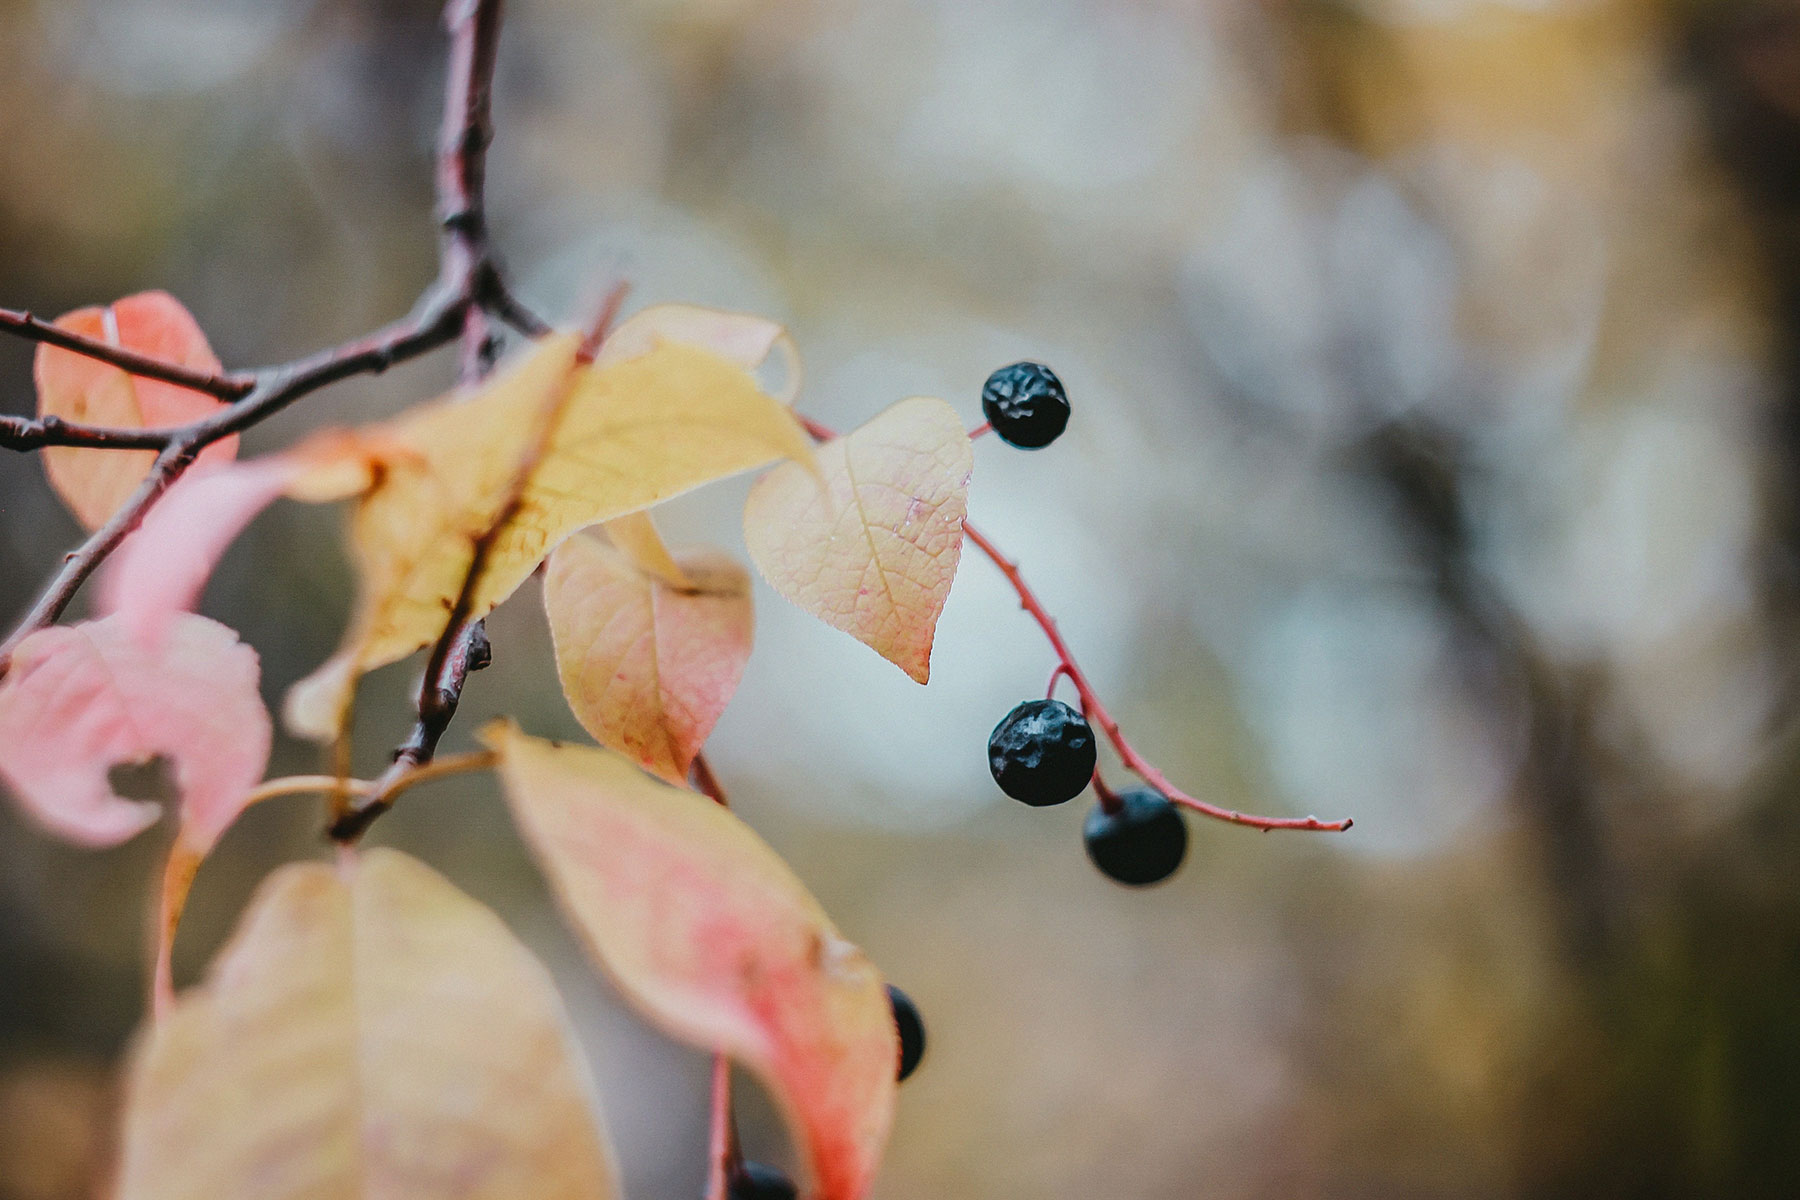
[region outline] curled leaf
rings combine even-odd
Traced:
[[[357,675],[403,657],[437,638],[466,581],[471,583],[469,617],[483,616],[514,591],[556,545],[578,528],[631,514],[699,485],[785,456],[810,461],[811,445],[787,408],[761,390],[744,368],[705,349],[662,339],[637,356],[586,367],[577,361],[577,338],[559,334],[544,340],[467,400],[429,405],[369,432],[382,443],[382,466],[356,512],[351,535],[362,584],[357,615],[341,651],[290,696],[286,714],[295,731],[324,740],[337,735]],[[487,547],[481,567],[470,581],[477,543]]]
[[[145,646],[118,617],[41,630],[22,641],[0,686],[0,772],[29,812],[54,833],[82,845],[105,846],[123,842],[156,820],[157,806],[117,795],[108,779],[111,766],[167,759],[182,798],[180,842],[203,853],[231,823],[266,766],[272,730],[258,690],[259,668],[257,654],[224,625],[188,614],[172,622],[158,645]]]
[[[851,434],[821,446],[816,455],[823,488],[805,471],[784,465],[768,473],[753,486],[744,513],[745,534],[752,559],[775,590],[803,609],[870,646],[922,684],[928,680],[935,627],[949,593],[960,557],[973,457],[968,438],[953,409],[940,399],[914,398],[897,403]]]
[[[609,976],[659,1025],[685,1042],[733,1055],[761,1076],[787,1115],[823,1200],[857,1200],[869,1192],[893,1116],[898,1045],[893,1016],[880,975],[859,949],[843,939],[808,891],[772,850],[732,813],[696,793],[657,782],[611,751],[547,743],[496,723],[483,736],[499,752],[501,777],[513,812],[570,917]]]
[[[610,543],[640,570],[676,588],[692,588],[692,581],[685,575],[661,536],[648,511],[630,514],[604,523],[603,528]]]
[[[137,1047],[129,1078],[117,1195],[122,1200],[189,1200],[196,1197],[433,1200],[605,1200],[617,1194],[608,1149],[596,1127],[588,1082],[549,975],[492,914],[415,860],[378,849],[338,871],[318,863],[287,866],[268,878],[202,987],[185,994]]]
[[[216,397],[157,380],[133,376],[121,369],[57,346],[39,345],[34,363],[39,416],[55,416],[74,422],[124,428],[142,428],[181,424],[202,418],[224,406]],[[183,367],[216,373],[222,367],[191,314],[173,297],[159,290],[130,296],[107,307],[80,308],[55,320],[60,328]],[[155,458],[154,452],[51,446],[44,451],[45,468],[55,490],[86,529],[95,529],[105,523],[143,480]],[[198,461],[213,463],[228,462],[236,455],[237,439],[234,435],[206,447]]]
[[[726,556],[712,552],[684,554],[677,561],[688,586],[674,587],[637,569],[624,552],[579,535],[563,543],[550,557],[544,583],[544,598],[564,693],[581,724],[599,741],[669,781],[680,784],[738,684],[750,652],[753,626],[748,574]]]
[[[108,561],[100,576],[100,612],[121,615],[134,634],[147,643],[154,643],[175,616],[194,607],[222,554],[256,515],[282,495],[318,504],[365,491],[372,479],[374,451],[359,438],[329,430],[280,455],[209,467],[198,465],[179,478]]]

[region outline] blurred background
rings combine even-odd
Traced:
[[[1129,894],[1092,871],[1079,844],[1084,801],[1041,812],[1005,800],[983,767],[992,723],[1042,686],[1053,659],[988,562],[968,556],[943,620],[929,688],[759,589],[757,654],[711,753],[735,802],[927,1016],[932,1049],[902,1099],[881,1198],[1796,1197],[1800,1179],[1800,8],[1741,0],[511,0],[500,68],[491,191],[496,237],[531,303],[568,318],[621,277],[635,306],[676,299],[751,310],[789,322],[808,361],[807,411],[848,427],[907,394],[945,395],[973,425],[986,373],[1023,356],[1050,361],[1074,397],[1070,433],[1042,454],[979,444],[971,512],[1023,564],[1134,741],[1186,788],[1223,805],[1357,820],[1349,835],[1258,834],[1196,821],[1185,871],[1161,889]],[[434,270],[429,167],[444,62],[435,0],[0,0],[0,303],[50,314],[157,286],[180,296],[231,366],[275,362],[403,313]],[[90,1197],[105,1174],[118,1060],[141,1016],[148,879],[166,831],[99,855],[63,848],[0,807],[0,1200]],[[697,1197],[704,1171],[706,1060],[649,1032],[585,966],[485,779],[414,792],[373,836],[419,855],[497,909],[557,973],[596,1070],[633,1198]],[[229,554],[205,602],[260,650],[271,702],[334,647],[352,596],[338,511],[278,505]],[[177,978],[196,979],[257,881],[279,861],[322,853],[316,803],[293,797],[249,813],[200,875]],[[491,619],[496,667],[472,680],[450,749],[499,711],[543,735],[578,733],[558,694],[534,583]],[[27,455],[0,457],[0,617],[17,615],[78,533]],[[379,418],[445,387],[454,366],[446,356],[314,396],[245,437],[246,453],[276,449],[313,426]],[[359,710],[358,766],[372,772],[404,730],[415,661],[371,677]],[[670,540],[740,546],[737,480],[670,506]],[[28,346],[0,344],[0,409],[32,410]],[[750,1101],[746,1137],[755,1156],[793,1161],[768,1105]],[[313,748],[282,742],[272,772],[317,770]]]

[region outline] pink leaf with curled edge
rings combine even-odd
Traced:
[[[567,913],[610,978],[659,1026],[690,1044],[729,1054],[758,1074],[785,1113],[822,1200],[857,1200],[867,1194],[879,1164],[894,1112],[898,1037],[881,975],[858,948],[846,941],[788,866],[743,822],[705,796],[658,782],[615,753],[599,748],[560,745],[527,736],[508,723],[494,723],[482,735],[499,754],[501,778],[512,810]]]
[[[720,552],[689,552],[675,558],[688,587],[675,587],[640,570],[624,552],[582,535],[565,542],[550,556],[544,583],[544,601],[555,645],[559,677],[573,712],[592,736],[665,779],[680,784],[740,680],[751,649],[753,622],[747,572]]]
[[[941,399],[911,398],[894,405],[851,434],[820,446],[815,453],[824,488],[805,470],[784,465],[766,474],[753,486],[743,514],[746,539],[753,561],[778,593],[825,622],[858,638],[922,683],[927,682],[936,624],[948,597],[960,556],[973,458],[969,440],[953,409]]]
[[[162,757],[170,761],[182,799],[180,843],[203,854],[232,821],[265,768],[272,727],[258,690],[259,665],[256,653],[223,624],[186,614],[170,624],[159,646],[145,646],[118,617],[40,630],[19,644],[0,689],[0,773],[29,812],[49,829],[70,841],[94,847],[121,843],[156,820],[157,806],[118,796],[108,781],[110,767]]]
[[[39,415],[110,427],[143,428],[183,424],[204,418],[225,405],[219,398],[166,382],[134,376],[121,369],[57,346],[39,345],[35,360]],[[109,306],[81,308],[56,319],[55,326],[175,365],[215,373],[222,368],[193,316],[167,292],[153,291],[126,297]],[[54,488],[82,524],[90,530],[104,524],[143,480],[156,456],[153,451],[127,451],[74,447],[49,447],[44,452],[45,467]],[[236,457],[237,439],[234,435],[209,445],[198,457],[199,462],[222,463]]]
[[[119,614],[141,641],[154,644],[178,614],[194,607],[219,558],[252,518],[282,494],[298,468],[291,460],[261,459],[210,471],[197,467],[175,483],[109,561],[100,580],[100,611]]]
[[[107,1193],[121,1200],[605,1200],[618,1195],[609,1149],[597,1123],[589,1077],[550,974],[492,913],[413,858],[376,849],[332,866],[311,862],[282,867],[263,884],[202,985],[187,992],[140,1039],[129,1070],[116,1187]]]

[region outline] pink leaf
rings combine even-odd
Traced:
[[[758,1074],[786,1113],[822,1200],[861,1200],[872,1185],[894,1112],[898,1039],[881,976],[860,949],[845,940],[793,872],[747,825],[705,796],[656,781],[610,750],[546,743],[499,722],[483,732],[498,754],[509,804],[566,910],[611,978],[661,1027],[691,1044],[731,1054]]]
[[[734,692],[751,650],[752,618],[747,572],[720,553],[682,554],[677,561],[690,586],[678,589],[637,569],[624,552],[580,535],[562,544],[549,559],[543,596],[555,644],[558,670],[566,698],[583,726],[598,740],[673,783],[685,782],[689,767]]]
[[[256,653],[224,625],[189,614],[172,623],[159,647],[145,647],[118,617],[42,630],[25,639],[14,653],[11,669],[0,684],[0,772],[29,812],[52,831],[77,844],[105,847],[128,839],[157,819],[157,806],[118,796],[107,779],[110,767],[162,757],[170,761],[182,799],[181,843],[203,854],[233,820],[266,767],[272,728],[258,690],[259,666]]]
[[[99,610],[119,614],[134,635],[147,645],[155,645],[175,616],[194,607],[220,557],[249,521],[284,492],[299,467],[289,458],[267,458],[207,471],[198,467],[179,479],[111,558],[101,578]]]

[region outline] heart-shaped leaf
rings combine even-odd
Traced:
[[[768,473],[753,486],[744,513],[745,536],[753,561],[776,591],[803,609],[870,646],[922,684],[928,680],[935,627],[949,593],[960,557],[973,457],[968,438],[953,409],[940,399],[914,398],[897,403],[854,432],[819,447],[816,464],[826,483],[822,489],[809,472],[784,465]]]

